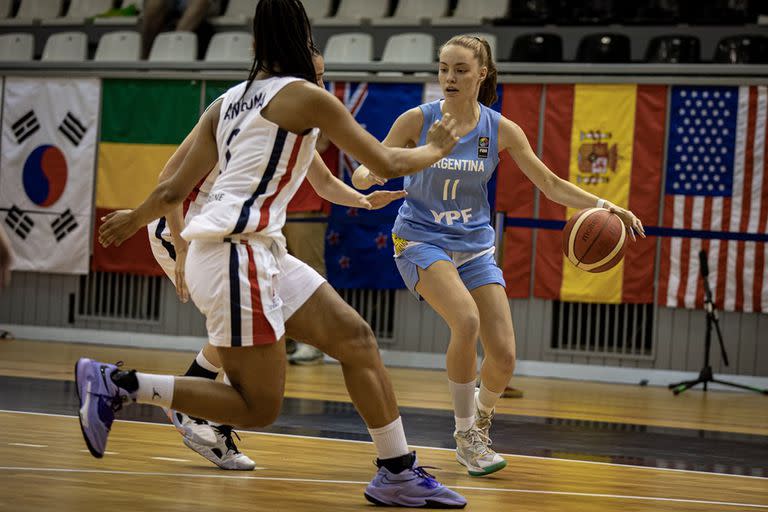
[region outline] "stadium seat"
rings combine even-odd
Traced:
[[[214,26],[239,25],[250,24],[253,18],[256,3],[252,0],[230,0],[222,16],[211,17],[208,21]]]
[[[602,25],[611,23],[616,20],[616,8],[614,4],[614,0],[591,0],[588,2],[571,2],[567,3],[560,13],[560,23],[571,25],[588,25],[593,24]]]
[[[9,33],[0,35],[0,61],[30,61],[34,59],[34,35],[26,33]]]
[[[556,11],[555,0],[512,0],[505,16],[497,18],[493,20],[494,25],[504,26],[511,25],[544,24],[554,20],[556,16]]]
[[[384,51],[382,55],[381,62],[394,63],[426,64],[433,63],[436,57],[435,48],[435,39],[431,34],[419,33],[404,33],[390,36],[385,45]],[[400,76],[404,73],[398,72],[386,71],[377,73],[381,76]]]
[[[128,62],[139,61],[141,52],[141,37],[139,33],[134,31],[117,31],[105,34],[100,38],[94,58],[95,61]]]
[[[364,33],[342,33],[331,36],[326,43],[324,53],[324,60],[328,63],[368,63],[372,61],[373,57],[373,39],[371,35]]]
[[[106,17],[100,17],[94,18],[93,23],[96,25],[104,25],[128,27],[137,25],[140,16],[108,16]],[[133,4],[139,9],[141,9],[141,0],[119,0],[117,7],[119,9],[124,9]]]
[[[96,15],[104,12],[111,8],[113,4],[112,0],[72,0],[66,13],[63,17],[48,19],[44,19],[42,22],[47,25],[81,25],[85,24],[87,19]]]
[[[448,0],[400,0],[393,16],[371,20],[373,25],[382,25],[391,26],[395,25],[408,26],[416,26],[421,24],[424,20],[437,18],[445,16],[448,10],[449,4]]]
[[[382,18],[387,15],[388,6],[388,2],[384,1],[342,0],[335,16],[316,19],[314,24],[318,26],[337,26],[358,25],[362,22]]]
[[[694,36],[673,35],[667,36],[659,36],[652,38],[648,45],[645,56],[645,61],[655,63],[697,63],[700,59],[700,42],[698,38]]]
[[[742,64],[764,64],[768,63],[768,37],[757,35],[738,35],[721,39],[716,47],[713,61],[719,63]]]
[[[47,20],[58,17],[62,10],[63,0],[21,0],[16,16],[12,18],[8,18],[0,20],[0,25],[27,25],[32,24],[44,19]]]
[[[318,19],[327,17],[331,10],[332,4],[332,0],[302,0],[302,3],[311,22]]]
[[[13,1],[11,0],[0,0],[0,19],[6,19],[10,17],[12,13]]]
[[[561,62],[563,59],[563,46],[561,37],[559,35],[547,33],[533,33],[519,36],[515,39],[510,55],[509,60],[515,62]]]
[[[657,25],[678,23],[680,19],[680,0],[638,0],[633,2],[627,2],[619,6],[621,22],[629,24],[652,24]]]
[[[627,35],[611,33],[598,33],[584,36],[580,42],[577,51],[576,59],[578,62],[601,63],[626,63],[631,61],[631,52],[630,41]]]
[[[159,34],[154,41],[149,56],[148,60],[156,62],[191,62],[196,60],[197,50],[197,34],[190,32],[177,31],[173,32],[164,32]]]
[[[83,32],[59,32],[49,36],[44,47],[41,59],[43,61],[85,61],[87,57],[87,35]]]
[[[214,35],[209,44],[204,59],[207,62],[250,62],[253,57],[253,38],[251,34],[246,32],[219,32]]]
[[[456,8],[452,16],[436,18],[432,20],[432,25],[447,26],[465,25],[469,26],[482,25],[484,19],[493,19],[504,17],[508,11],[508,0],[458,0]]]
[[[755,16],[750,14],[749,9],[748,2],[744,1],[724,0],[698,0],[695,2],[685,2],[681,21],[694,24],[739,25],[755,22]]]

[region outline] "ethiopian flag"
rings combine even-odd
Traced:
[[[578,84],[574,85],[548,85],[546,93],[543,145],[543,162],[562,178],[621,207],[631,209],[647,226],[657,223],[660,199],[666,106],[666,87],[627,84],[615,85]],[[540,230],[537,242],[534,293],[537,297],[561,301],[607,303],[649,303],[653,301],[653,274],[656,242],[652,237],[627,242],[625,257],[619,265],[605,272],[595,274],[582,271],[571,264],[562,253],[562,232]],[[542,198],[539,217],[548,220],[566,220],[577,212]]]
[[[196,123],[200,113],[202,99],[200,82],[176,80],[116,80],[103,80],[101,119],[101,131],[98,153],[96,192],[96,232],[101,224],[101,217],[116,209],[135,208],[148,196],[158,183],[158,176],[166,162]],[[151,253],[146,231],[142,229],[119,247],[102,248],[94,236],[93,271],[120,272],[147,275],[163,275]]]

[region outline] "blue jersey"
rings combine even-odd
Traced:
[[[393,234],[408,241],[429,243],[450,251],[475,252],[490,248],[494,243],[494,231],[490,224],[491,213],[487,195],[487,185],[499,162],[498,149],[498,129],[500,118],[499,113],[481,104],[479,121],[475,128],[459,140],[451,154],[418,173],[405,177],[405,188],[408,194],[400,208],[393,227]],[[419,145],[426,145],[426,135],[433,123],[442,117],[440,100],[420,106],[424,119]]]

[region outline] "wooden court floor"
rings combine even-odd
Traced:
[[[375,469],[372,463],[374,455],[371,443],[241,431],[240,448],[255,460],[259,469],[244,474],[221,471],[183,446],[177,432],[168,425],[116,421],[104,460],[93,459],[86,451],[73,410],[71,416],[0,411],[0,510],[19,511],[184,510],[262,510],[279,511],[372,510],[361,494]],[[455,461],[452,450],[417,447],[421,464],[440,468],[433,471],[441,481],[463,493],[470,502],[466,510],[497,511],[719,511],[768,509],[768,479],[753,477],[505,454],[509,467],[489,478],[470,478]],[[675,397],[663,389],[538,379],[519,378],[514,383],[525,391],[525,399],[503,401],[500,413],[650,424],[765,435],[768,427],[765,397],[726,392],[694,392]],[[182,372],[192,358],[190,353],[122,349],[87,345],[12,341],[0,343],[0,375],[70,380],[75,358],[84,355],[112,360],[123,359],[127,365],[153,371]],[[393,377],[401,405],[446,410],[449,406],[444,375],[440,372],[393,369]],[[289,369],[287,396],[338,401],[347,400],[337,364]]]

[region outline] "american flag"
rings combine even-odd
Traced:
[[[679,86],[671,89],[667,151],[665,214],[665,226],[680,229],[727,232],[732,233],[768,233],[768,184],[764,178],[768,92],[766,86],[716,87]],[[718,307],[728,311],[768,311],[768,244],[759,242],[697,238],[672,238],[664,240],[662,270],[660,278],[660,302],[670,307],[701,307],[703,303],[703,287],[699,274],[699,250],[707,250],[709,271],[708,280]]]

